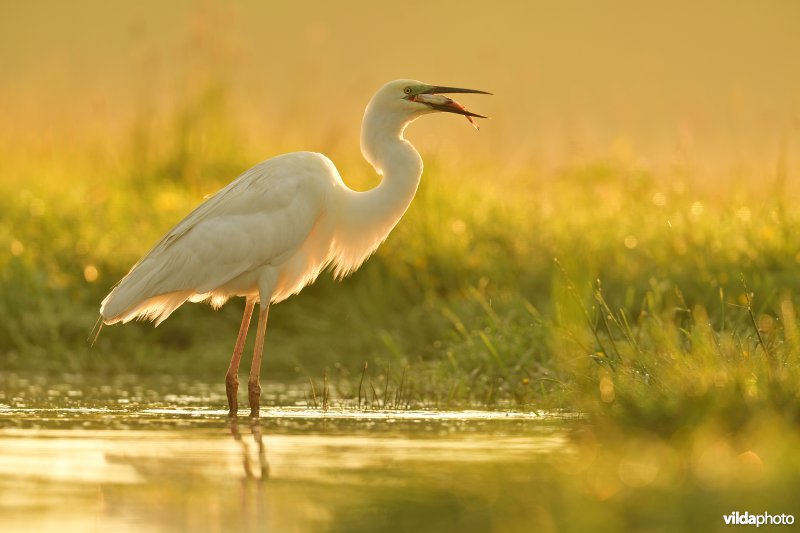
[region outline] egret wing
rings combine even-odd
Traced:
[[[106,298],[101,305],[101,313],[106,322],[126,321],[138,317],[150,318],[160,323],[185,301],[203,296],[231,280],[265,265],[280,263],[301,246],[324,210],[330,190],[332,163],[320,154],[301,152],[276,157],[255,166],[202,203],[173,228],[139,261]]]

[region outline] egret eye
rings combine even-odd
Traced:
[[[406,94],[411,94],[412,92],[412,88],[410,87],[405,87],[404,92]]]

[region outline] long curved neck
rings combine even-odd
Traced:
[[[381,112],[371,104],[366,110],[362,124],[361,139],[361,150],[364,157],[382,177],[381,182],[373,189],[362,192],[347,190],[339,217],[339,235],[336,240],[337,255],[335,271],[339,275],[344,275],[353,271],[384,241],[408,208],[418,188],[423,168],[422,159],[413,146],[403,138],[403,132],[410,121],[407,117]]]
[[[371,222],[374,226],[391,221],[390,230],[405,212],[413,198],[419,185],[423,167],[422,159],[412,144],[403,138],[403,132],[409,123],[408,119],[398,119],[396,115],[375,113],[371,105],[367,110],[362,123],[361,142],[361,150],[364,157],[383,178],[376,187],[357,196],[355,208],[358,214],[367,218],[360,218],[362,223]]]

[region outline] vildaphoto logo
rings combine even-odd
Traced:
[[[768,513],[756,514],[751,514],[748,512],[741,513],[737,511],[727,515],[722,515],[726,525],[754,525],[758,527],[762,525],[792,525],[795,521],[794,516],[789,514],[784,514],[772,515]]]

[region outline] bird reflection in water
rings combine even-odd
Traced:
[[[245,474],[240,480],[239,502],[240,506],[239,517],[242,522],[241,526],[244,531],[260,531],[265,523],[269,522],[268,499],[265,489],[266,483],[269,477],[269,465],[267,461],[261,426],[259,419],[250,419],[249,423],[240,425],[238,417],[232,417],[230,424],[230,431],[234,440],[242,445],[242,462]],[[251,449],[254,442],[257,459],[257,465]],[[252,438],[252,444],[246,433],[248,425]],[[245,435],[241,434],[244,429]]]
[[[239,421],[237,417],[232,417],[230,425],[230,431],[235,441],[241,443],[243,451],[243,464],[245,475],[243,482],[246,483],[255,480],[263,482],[269,478],[269,466],[263,441],[262,431],[259,419],[253,418],[249,419],[249,426],[256,448],[258,460],[258,473],[255,471],[249,444],[242,435]]]

